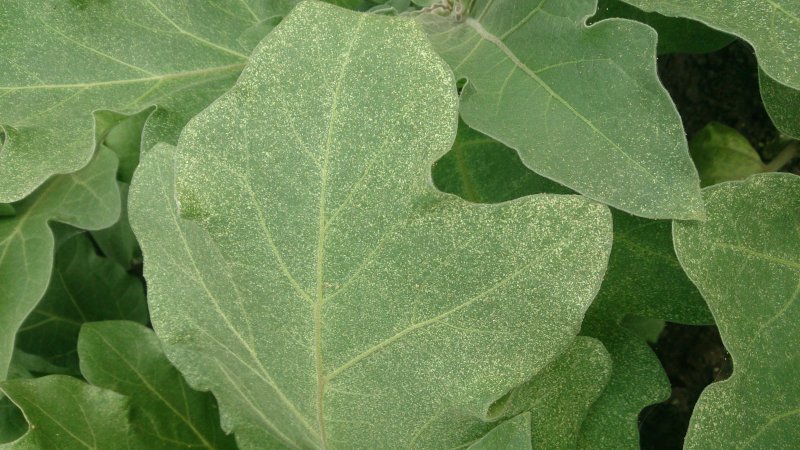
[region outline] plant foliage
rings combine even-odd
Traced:
[[[206,0],[6,0],[0,8],[0,449],[375,449],[538,449],[637,448],[642,409],[669,397],[670,381],[648,342],[656,341],[665,323],[716,325],[734,363],[733,377],[706,387],[695,408],[685,440],[686,448],[794,448],[800,440],[800,388],[797,383],[800,279],[800,177],[784,172],[800,149],[800,48],[797,43],[800,5],[796,0],[738,1],[564,0]],[[775,142],[761,143],[722,123],[711,123],[687,140],[678,110],[658,78],[657,54],[713,52],[736,39],[750,43],[757,57],[761,99],[775,127]]]

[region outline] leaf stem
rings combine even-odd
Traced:
[[[792,141],[775,157],[765,166],[765,172],[777,172],[785,166],[800,153],[800,143],[797,141]]]

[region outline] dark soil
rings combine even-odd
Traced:
[[[646,450],[681,449],[694,405],[704,388],[711,383],[728,378],[732,371],[732,362],[721,341],[717,328],[713,326],[691,326],[668,323],[656,343],[652,345],[670,380],[672,387],[671,397],[665,402],[646,408],[640,415],[641,448]]]
[[[695,133],[711,122],[716,121],[736,129],[746,136],[756,149],[762,149],[778,137],[778,132],[773,125],[761,101],[759,89],[756,59],[752,48],[741,40],[734,43],[716,52],[705,54],[672,54],[659,57],[658,66],[660,78],[676,104],[682,118],[687,135],[691,138]]]

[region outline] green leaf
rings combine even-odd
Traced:
[[[536,174],[523,165],[517,153],[499,142],[468,127],[462,120],[459,124],[456,140],[451,150],[435,163],[432,172],[435,185],[441,191],[455,194],[469,201],[479,203],[497,203],[518,198],[522,196],[540,193],[555,193],[562,194],[573,193],[569,189]]]
[[[530,411],[533,445],[534,449],[575,449],[578,442],[579,432],[593,403],[598,399],[612,373],[612,363],[608,352],[600,342],[591,338],[579,336],[571,347],[541,373],[528,383],[512,392],[509,400],[512,410]]]
[[[531,434],[530,415],[527,413],[523,413],[500,424],[479,440],[468,447],[468,450],[528,450],[532,449],[531,442]]]
[[[2,396],[0,399],[0,444],[7,443],[19,439],[28,429],[28,425],[20,409],[9,400],[8,397]]]
[[[664,329],[666,324],[664,320],[637,316],[635,315],[629,315],[624,317],[621,323],[623,327],[631,331],[642,339],[651,344],[655,344]]]
[[[591,408],[585,421],[580,424],[580,446],[601,448],[638,447],[638,414],[646,406],[666,399],[669,393],[669,382],[654,353],[638,335],[628,329],[628,318],[635,316],[663,319],[684,323],[705,324],[713,320],[700,294],[681,269],[673,250],[670,222],[639,218],[614,210],[614,244],[607,273],[600,292],[589,310],[583,325],[582,333],[599,338],[608,350],[613,361],[613,368],[608,385]],[[488,137],[461,126],[453,149],[438,162],[433,171],[436,186],[465,198],[485,202],[499,202],[547,189],[548,181],[524,168],[518,158],[509,156],[507,148]],[[577,440],[577,430],[572,435],[563,432],[547,434]],[[565,389],[573,395],[578,389],[564,384]],[[448,429],[444,424],[437,432],[444,435]],[[597,381],[595,385],[601,388],[606,383]],[[603,373],[601,368],[594,368],[598,375]],[[534,434],[541,426],[534,423]],[[459,155],[465,163],[458,164]]]
[[[130,226],[128,215],[128,196],[129,186],[122,182],[118,183],[121,199],[121,203],[122,207],[119,219],[115,224],[108,228],[91,232],[91,236],[103,254],[127,270],[130,270],[133,265],[141,262],[141,250],[134,234]]]
[[[190,389],[180,374],[170,363],[164,355],[157,337],[151,330],[135,322],[121,321],[106,321],[86,324],[81,329],[78,347],[83,375],[91,384],[128,396],[131,404],[131,426],[138,435],[133,447],[153,449],[196,448],[201,447],[212,449],[236,448],[233,438],[224,434],[220,428],[216,403],[210,393],[201,393]]]
[[[140,113],[125,117],[118,117],[119,115],[106,112],[98,113],[98,116],[104,115],[113,116],[108,118],[103,117],[99,119],[111,125],[101,144],[113,151],[117,156],[120,162],[118,170],[118,180],[129,184],[139,161],[143,130],[148,119],[152,113],[152,109],[148,109]]]
[[[61,449],[65,450],[80,449],[112,449],[127,448],[129,431],[127,416],[128,412],[128,400],[123,396],[107,390],[91,386],[75,378],[62,375],[51,375],[41,378],[26,380],[13,380],[0,383],[0,390],[21,408],[30,424],[30,430],[18,440],[8,444],[0,445],[0,449],[16,450]]]
[[[467,125],[517,150],[525,164],[536,172],[589,197],[637,215],[655,218],[697,219],[703,216],[698,177],[690,158],[680,119],[672,102],[656,76],[655,53],[656,34],[647,26],[627,20],[609,19],[588,27],[583,21],[595,11],[596,0],[557,1],[549,0],[478,0],[471,4],[468,16],[459,22],[457,14],[444,17],[434,13],[420,14],[417,19],[426,28],[435,47],[453,69],[457,78],[465,78],[467,83],[462,90],[460,112]]]
[[[575,449],[579,431],[591,404],[595,401],[605,385],[611,372],[611,362],[608,353],[600,342],[591,338],[578,336],[570,347],[531,380],[516,388],[489,407],[487,418],[494,421],[508,419],[523,413],[529,414],[530,427],[532,431],[532,447],[538,449]],[[497,424],[466,415],[458,416],[449,411],[442,411],[439,417],[420,428],[409,448],[418,449],[463,447],[484,435]]]
[[[657,13],[649,13],[628,5],[621,0],[599,0],[597,13],[591,20],[595,21],[607,18],[618,17],[634,20],[647,24],[656,30],[658,34],[658,54],[681,53],[708,53],[721,49],[734,41],[735,37],[715,30],[699,22],[683,18],[668,17]]]
[[[581,448],[639,448],[638,415],[645,406],[665,400],[670,392],[669,382],[657,358],[645,341],[624,326],[625,318],[630,315],[691,324],[705,324],[714,322],[700,294],[681,269],[673,249],[670,222],[639,218],[614,210],[614,244],[602,288],[588,312],[582,328],[582,334],[595,337],[604,343],[612,358],[613,372],[607,387],[592,407],[581,431]]]
[[[800,139],[800,90],[788,87],[774,80],[761,70],[759,71],[760,91],[764,105],[770,117],[777,128],[783,133],[796,139]]]
[[[248,54],[240,51],[237,39],[243,30],[262,19],[254,8],[260,2],[247,0],[114,0],[77,3],[60,0],[7,0],[0,5],[0,53],[0,124],[5,125],[6,139],[0,154],[0,203],[20,200],[53,174],[73,172],[88,163],[96,146],[93,114],[101,109],[130,115],[156,104],[158,108],[148,120],[145,148],[159,141],[175,142],[179,131],[188,120],[231,86],[247,60]]]
[[[43,298],[24,323],[17,335],[17,347],[27,352],[42,356],[53,364],[73,369],[77,373],[78,365],[77,350],[78,334],[82,324],[88,322],[115,319],[128,319],[147,324],[148,316],[143,287],[138,279],[130,275],[119,265],[111,260],[97,256],[90,240],[84,233],[69,239],[58,247],[50,284]]]
[[[760,68],[770,77],[782,84],[793,89],[800,89],[800,73],[797,69],[800,65],[800,41],[797,37],[800,33],[800,3],[795,0],[741,0],[737,1],[723,0],[622,0],[646,11],[653,11],[669,16],[684,17],[702,22],[711,27],[744,39],[754,47]]]
[[[14,344],[14,335],[45,293],[52,272],[54,249],[54,239],[48,223],[55,221],[90,230],[108,227],[116,221],[120,213],[120,201],[115,179],[117,160],[113,153],[101,149],[89,165],[76,173],[54,177],[30,196],[14,205],[17,213],[14,217],[0,218],[0,311],[0,380],[5,379]]]
[[[15,210],[13,206],[9,204],[0,204],[0,217],[4,217],[13,216],[16,214]]]
[[[493,402],[541,370],[570,344],[602,277],[611,239],[608,209],[576,196],[535,196],[491,206],[470,204],[432,188],[430,166],[450,148],[456,131],[456,91],[452,75],[411,20],[354,13],[310,1],[298,6],[264,41],[235,87],[192,121],[182,134],[173,181],[172,157],[166,146],[150,153],[137,172],[131,192],[131,220],[143,247],[154,326],[170,358],[194,386],[213,390],[242,447],[258,447],[266,429],[289,444],[315,448],[373,448],[408,445],[419,428],[446,409],[483,417]]]
[[[753,148],[748,140],[736,130],[718,123],[710,123],[696,134],[690,143],[690,151],[701,178],[701,183],[704,187],[726,181],[741,180],[751,175],[765,171],[766,169],[757,151]]]
[[[795,345],[800,339],[800,301],[800,232],[800,177],[788,174],[760,174],[741,182],[724,183],[704,189],[704,195],[709,213],[707,222],[688,223],[676,222],[674,226],[675,247],[682,266],[706,299],[719,327],[721,337],[734,362],[734,375],[726,381],[713,384],[704,391],[695,407],[686,440],[686,448],[793,448],[800,440],[800,391],[797,384],[797,375],[800,371],[800,349]]]

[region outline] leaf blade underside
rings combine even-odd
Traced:
[[[430,178],[430,165],[450,147],[456,129],[456,95],[453,77],[412,21],[352,13],[306,1],[285,19],[260,46],[236,87],[190,123],[182,136],[175,157],[169,147],[159,147],[146,157],[131,190],[131,220],[144,251],[154,326],[168,354],[194,387],[212,389],[241,447],[256,447],[268,430],[289,445],[317,448],[401,447],[409,444],[418,428],[443,409],[457,409],[480,418],[492,402],[539,371],[572,342],[584,311],[599,286],[611,242],[608,209],[576,196],[535,196],[495,206],[476,206],[434,190]]]

